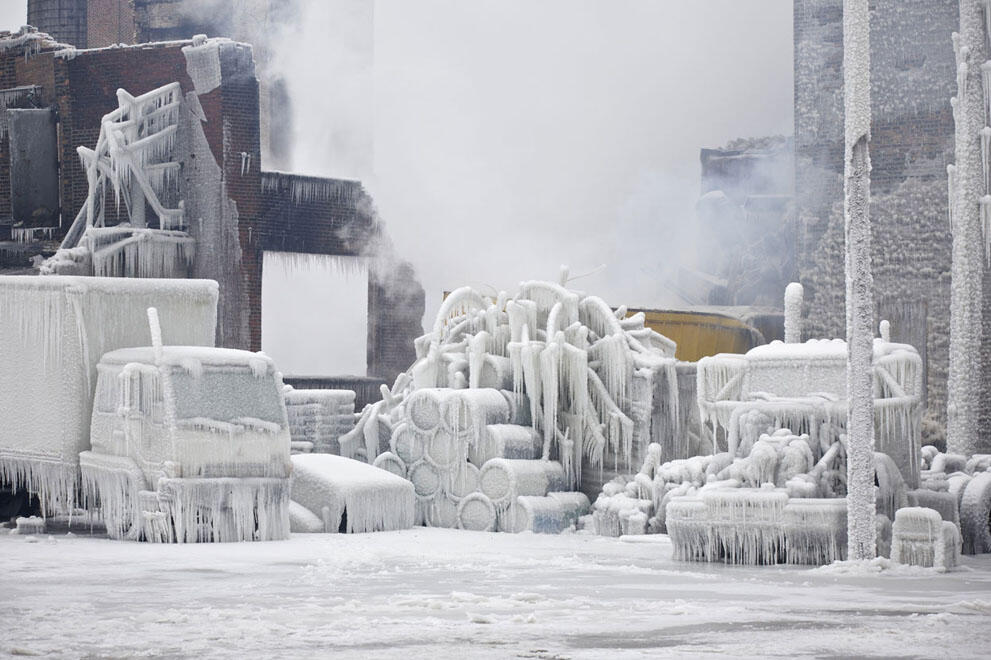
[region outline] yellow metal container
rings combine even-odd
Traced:
[[[762,334],[754,327],[734,317],[721,313],[693,311],[629,309],[629,313],[643,312],[645,316],[645,324],[657,332],[675,341],[677,345],[676,356],[679,360],[693,362],[697,361],[702,357],[723,353],[745,353],[751,348],[766,343]]]

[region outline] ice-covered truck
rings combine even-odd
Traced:
[[[26,489],[38,495],[44,515],[73,510],[82,491],[85,505],[99,505],[111,536],[185,541],[283,538],[288,535],[289,438],[279,376],[268,358],[260,354],[214,348],[218,284],[211,281],[49,276],[0,278],[0,486]],[[147,309],[158,309],[159,331],[173,346],[152,348]]]
[[[80,453],[83,490],[89,500],[98,499],[109,536],[169,542],[264,540],[287,538],[289,531],[289,432],[281,390],[281,379],[268,356],[239,350],[182,346],[123,348],[105,354],[99,363],[90,436],[93,450]]]

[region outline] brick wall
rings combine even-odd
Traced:
[[[133,0],[87,0],[87,48],[99,48],[121,43],[128,44],[135,43],[135,21]]]
[[[89,47],[87,40],[87,0],[27,0],[27,23],[52,36],[55,40],[81,48]]]

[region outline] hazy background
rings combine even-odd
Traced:
[[[572,283],[617,305],[667,306],[680,302],[662,287],[682,259],[694,256],[694,207],[699,191],[699,147],[724,145],[730,138],[792,133],[792,0],[376,0],[372,38],[367,45],[354,27],[369,18],[362,0],[302,0],[297,23],[269,45],[292,94],[295,143],[292,169],[304,173],[362,179],[370,190],[399,254],[413,263],[427,292],[427,319],[432,319],[443,292],[469,283],[485,290],[514,289],[521,279],[556,278],[559,264],[569,264],[576,275],[606,264],[603,271]],[[360,371],[365,355],[351,347],[340,357],[324,349],[317,354],[304,338],[314,336],[326,348],[336,334],[361,337],[354,309],[334,310],[320,295],[321,288],[342,287],[342,280],[320,265],[304,270],[266,269],[265,347],[288,373]],[[25,0],[0,0],[0,26],[18,27],[26,20]],[[362,279],[351,276],[340,299],[359,305]],[[347,138],[370,133],[370,141]],[[270,306],[278,299],[278,317]]]

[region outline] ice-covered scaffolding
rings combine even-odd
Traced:
[[[95,150],[81,145],[77,150],[87,177],[88,195],[57,253],[42,266],[42,274],[98,275],[120,277],[185,277],[193,260],[194,240],[186,231],[183,205],[179,192],[179,164],[174,155],[182,95],[180,84],[175,82],[135,97],[122,89],[117,91],[118,108],[102,118],[100,134]],[[108,200],[112,195],[118,215],[123,205],[127,219],[115,226],[108,226]]]
[[[365,409],[352,433],[341,439],[342,451],[367,457],[413,481],[418,496],[420,518],[428,523],[482,529],[559,531],[586,511],[587,498],[552,495],[583,488],[583,469],[596,472],[638,459],[652,441],[672,443],[678,426],[678,391],[674,342],[646,327],[642,313],[627,318],[625,309],[613,310],[602,300],[548,281],[523,282],[515,299],[504,293],[490,299],[467,287],[454,291],[442,304],[431,332],[416,340],[417,360],[391,389],[383,388],[383,400]]]

